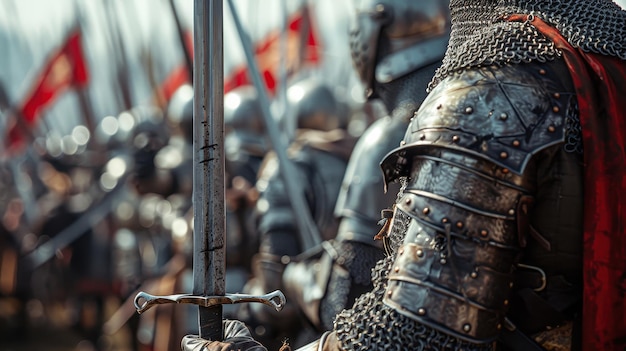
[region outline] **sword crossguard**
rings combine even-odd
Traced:
[[[227,294],[223,296],[199,296],[188,294],[180,294],[159,296],[155,296],[142,291],[137,294],[134,299],[134,304],[137,311],[140,314],[152,307],[156,305],[171,303],[176,303],[193,304],[205,307],[208,307],[216,305],[242,303],[247,302],[257,302],[265,304],[272,307],[277,311],[281,311],[286,302],[286,298],[280,290],[275,291],[264,295],[232,294]]]

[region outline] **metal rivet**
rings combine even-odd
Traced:
[[[406,198],[405,200],[405,204],[408,205],[410,205],[412,203],[412,199],[410,198]]]
[[[448,262],[447,261],[445,258],[441,258],[440,261],[441,264],[444,265]]]
[[[503,159],[508,157],[508,153],[506,152],[501,152],[500,154],[500,158],[504,158]]]
[[[554,98],[559,99],[560,97],[560,93],[556,92],[558,93],[554,93],[553,96]]]
[[[460,229],[461,228],[463,228],[464,224],[462,221],[458,221],[456,224],[456,227]]]
[[[514,215],[515,214],[515,210],[513,209],[509,209],[508,214],[510,215]]]
[[[402,255],[404,252],[404,248],[400,248],[399,250],[399,254]]]
[[[452,137],[452,141],[454,142],[458,142],[460,139],[460,137],[456,135]]]
[[[488,231],[483,229],[483,230],[480,231],[480,235],[484,237],[488,236]]]
[[[502,171],[502,173],[507,174],[509,173],[509,169],[505,168],[503,168]]]
[[[426,310],[423,308],[419,308],[417,312],[419,314],[417,315],[424,316],[426,314]]]
[[[512,282],[509,283],[509,288],[512,288],[514,285],[514,283]]]
[[[552,125],[551,124],[548,128],[548,131],[552,133],[555,132],[556,128]]]
[[[448,218],[445,218],[445,217],[441,220],[442,224],[443,222],[444,224],[449,222]]]
[[[512,143],[513,146],[515,147],[519,147],[520,145],[520,141],[518,140],[514,140]]]
[[[463,331],[467,332],[471,331],[471,325],[469,324],[464,324],[463,327]]]
[[[498,324],[497,326],[497,330],[501,330],[502,328],[502,324]]]
[[[404,140],[400,142],[400,146],[404,146],[406,144],[406,140],[405,142]]]
[[[420,140],[425,140],[426,136],[423,132],[421,135],[420,133]]]
[[[400,270],[400,267],[396,266],[394,269],[394,270],[397,274]]]
[[[504,305],[507,306],[508,306],[509,302],[509,300],[504,300]]]
[[[387,292],[387,296],[390,297],[391,297],[393,292],[390,290]]]
[[[473,271],[475,272],[471,272],[470,277],[475,279],[475,277],[476,279],[478,275],[477,272]]]
[[[422,212],[424,215],[428,215],[430,213],[430,209],[427,207],[425,207],[422,211]]]
[[[423,250],[419,249],[416,251],[416,255],[419,257],[423,257],[424,253]]]
[[[473,112],[473,108],[471,107],[466,107],[465,109],[465,113],[467,114],[471,114]]]
[[[500,114],[499,118],[502,120],[506,120],[508,117],[509,116],[505,113],[501,113],[503,114]]]
[[[545,69],[540,69],[539,72],[539,74],[543,75],[547,74],[546,73]]]
[[[553,112],[558,113],[560,110],[561,109],[557,106],[555,106],[552,108]]]

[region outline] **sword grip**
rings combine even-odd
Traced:
[[[199,327],[200,337],[209,340],[219,341],[223,341],[224,335],[222,320],[222,312],[223,310],[222,305],[216,305],[208,307],[199,306],[198,314],[199,318]]]

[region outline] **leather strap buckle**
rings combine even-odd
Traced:
[[[520,268],[531,270],[536,272],[540,274],[541,276],[541,284],[538,288],[534,288],[532,289],[536,292],[540,292],[544,290],[546,288],[547,284],[547,278],[546,274],[541,268],[534,266],[519,263],[516,265]]]

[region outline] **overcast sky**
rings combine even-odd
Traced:
[[[88,90],[97,118],[119,114],[121,106],[115,92],[120,89],[115,76],[116,59],[119,55],[119,50],[113,50],[112,28],[116,28],[123,39],[134,104],[149,103],[151,96],[151,88],[147,76],[145,63],[142,59],[148,51],[151,55],[157,80],[161,81],[176,67],[183,64],[184,60],[168,0],[3,0],[0,15],[0,48],[4,48],[0,60],[0,79],[12,104],[19,105],[33,84],[49,56],[62,45],[70,29],[80,17],[83,30],[83,46],[88,62],[91,81]],[[320,76],[331,81],[335,85],[353,85],[354,81],[349,55],[347,37],[347,17],[351,11],[350,0],[314,0],[314,18],[318,20],[323,52]],[[262,37],[271,30],[281,27],[285,9],[291,13],[303,0],[235,0],[238,12],[253,39]],[[74,93],[63,93],[45,113],[46,124],[66,133],[79,122],[77,101]],[[240,41],[232,23],[232,17],[228,8],[228,1],[224,0],[224,63],[226,71],[245,61]],[[176,7],[184,27],[191,30],[193,26],[193,0],[175,0]]]

